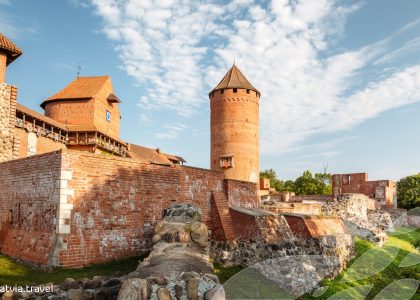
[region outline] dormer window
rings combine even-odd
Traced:
[[[106,120],[107,122],[111,122],[111,112],[107,111],[106,112]]]
[[[233,155],[224,155],[219,158],[219,164],[221,168],[230,168],[234,167],[234,162]]]

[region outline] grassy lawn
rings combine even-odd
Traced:
[[[53,271],[47,272],[32,269],[16,262],[7,257],[0,255],[0,285],[32,285],[52,282],[59,284],[67,278],[79,279],[84,278],[91,278],[94,276],[111,276],[118,272],[126,274],[133,271],[137,268],[139,261],[142,257],[134,257],[102,264],[88,266],[81,269],[57,269]]]
[[[349,288],[373,285],[365,299],[372,299],[387,286],[400,279],[410,278],[420,280],[420,264],[404,267],[400,267],[400,264],[407,255],[419,255],[419,251],[413,245],[418,244],[420,237],[420,229],[415,230],[411,230],[407,228],[400,228],[394,234],[390,235],[387,243],[382,249],[371,243],[361,239],[357,239],[355,247],[357,255],[350,263],[348,268],[341,274],[332,280],[324,280],[323,287],[328,287],[324,294],[317,297],[311,295],[307,295],[301,299],[327,299],[336,293],[341,292]],[[368,270],[372,270],[378,267],[378,262],[381,263],[387,255],[391,258],[391,262],[386,268],[379,272],[373,272],[372,276],[353,281],[349,280],[352,278],[362,277],[360,273],[355,275],[347,276],[353,271],[353,275],[356,268],[352,268],[352,263],[358,264]],[[374,255],[379,254],[376,258],[362,260],[361,264],[356,261],[364,254],[369,254],[368,251]],[[418,292],[412,299],[420,299]],[[401,296],[395,299],[402,299],[405,298]],[[399,249],[395,252],[395,248]]]
[[[355,244],[356,256],[350,263],[346,270],[334,279],[323,281],[323,292],[318,291],[318,294],[306,294],[300,299],[327,299],[335,295],[332,299],[372,299],[387,287],[382,293],[384,299],[408,299],[411,292],[414,280],[420,280],[420,261],[419,251],[415,248],[419,246],[420,236],[420,229],[414,230],[407,228],[399,228],[397,232],[389,236],[388,242],[381,248],[365,240],[357,239]],[[243,269],[239,267],[224,267],[218,264],[215,264],[216,273],[219,277],[222,283],[226,282],[231,277]],[[258,281],[245,283],[257,289]],[[411,299],[420,299],[420,294],[418,291]],[[275,289],[264,286],[263,288],[276,293]],[[273,296],[269,298],[283,299],[278,293],[278,297]],[[399,265],[404,261],[403,265]]]

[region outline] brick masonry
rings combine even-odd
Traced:
[[[256,185],[225,180],[222,173],[208,170],[177,165],[160,165],[141,162],[126,158],[111,157],[84,152],[63,150],[12,161],[5,162],[0,165],[0,190],[5,191],[0,195],[1,211],[0,244],[1,252],[36,264],[69,267],[80,267],[86,265],[139,254],[150,249],[152,229],[155,224],[162,219],[163,209],[174,203],[190,203],[200,208],[202,212],[202,220],[212,231],[217,232],[219,226],[211,220],[220,213],[211,205],[214,194],[219,195],[218,202],[225,210],[229,207],[228,194],[235,195],[235,204],[247,206],[257,203]],[[9,220],[9,210],[13,216],[13,221]]]

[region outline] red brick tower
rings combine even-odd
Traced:
[[[259,104],[260,92],[248,81],[235,64],[234,64],[216,87],[209,93],[211,112],[211,170],[223,171],[227,179],[231,179],[254,182],[257,183],[259,178]]]

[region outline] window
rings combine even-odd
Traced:
[[[349,186],[351,183],[351,176],[349,175],[344,175],[343,181],[343,185]]]
[[[233,91],[235,93],[237,93],[237,88],[234,88]]]
[[[250,94],[250,89],[247,89],[246,92],[248,94]]]
[[[111,122],[111,112],[107,111],[106,112],[106,121]]]
[[[232,155],[229,155],[225,156],[221,156],[219,160],[219,163],[220,167],[225,168],[232,168],[234,165],[233,157]]]
[[[224,94],[224,89],[222,89],[220,90],[221,94]]]
[[[13,224],[13,210],[9,210],[8,215],[8,222],[9,224]]]

